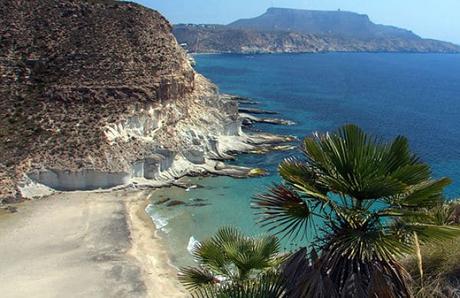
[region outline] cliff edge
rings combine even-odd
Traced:
[[[161,183],[194,171],[199,172],[223,170],[223,166],[215,160],[228,157],[225,153],[230,138],[245,138],[240,128],[237,103],[220,96],[216,87],[193,70],[184,52],[171,33],[172,26],[157,12],[133,3],[113,1],[46,0],[37,1],[18,0],[0,0],[0,150],[0,198],[7,202],[18,198],[48,193],[53,190],[86,190],[126,185],[135,181]]]

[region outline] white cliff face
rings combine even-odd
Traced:
[[[245,144],[239,139],[245,138],[241,128],[241,122],[237,115],[237,108],[236,104],[220,97],[210,83],[197,74],[197,91],[199,95],[181,101],[155,104],[132,111],[119,122],[107,124],[103,132],[109,144],[114,148],[119,148],[122,152],[115,157],[108,156],[108,160],[124,165],[122,171],[108,171],[95,168],[73,171],[57,169],[43,169],[31,171],[21,188],[23,194],[32,193],[31,188],[36,188],[40,184],[52,189],[62,191],[106,189],[130,184],[134,182],[138,184],[163,185],[190,173],[223,173],[238,175],[244,175],[249,169],[241,168],[242,173],[232,166],[230,171],[220,163],[218,168],[215,159],[224,159],[232,157],[226,153],[231,149],[243,151],[253,146]],[[131,152],[134,141],[137,145],[139,152]],[[234,143],[237,148],[231,148]],[[137,153],[139,157],[133,158]],[[125,155],[122,150],[127,150]]]
[[[29,178],[33,180],[49,187],[50,188],[61,191],[88,190],[100,189],[105,189],[129,183],[130,175],[127,173],[122,172],[116,173],[117,172],[110,173],[89,169],[87,169],[75,172],[62,170],[52,170],[35,171],[28,174]]]
[[[124,141],[128,141],[132,137],[142,138],[146,141],[152,141],[156,131],[161,128],[161,112],[159,108],[155,109],[152,107],[147,111],[140,110],[139,114],[128,117],[125,121],[119,123],[107,125],[105,130],[105,134],[107,138],[111,143],[115,142],[120,139]]]
[[[233,158],[232,153],[255,151],[262,144],[283,142],[287,139],[269,135],[246,135],[242,130],[242,121],[238,114],[237,103],[219,95],[214,86],[197,74],[195,96],[165,103],[157,103],[134,109],[116,123],[108,123],[102,131],[112,151],[106,153],[106,169],[96,166],[72,171],[59,169],[40,169],[29,172],[20,189],[23,196],[38,192],[39,186],[61,191],[108,189],[133,184],[139,185],[162,186],[188,174],[203,174],[207,173],[240,177],[250,176],[253,172],[248,168],[225,165],[221,160]]]

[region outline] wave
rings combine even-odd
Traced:
[[[146,209],[149,212],[147,212],[150,216],[157,230],[160,230],[164,232],[168,232],[167,231],[165,228],[169,223],[169,218],[166,217],[162,215],[158,212],[151,212],[154,210],[152,205],[150,204],[149,204]]]
[[[193,237],[195,236],[191,236],[189,239],[189,241],[187,247],[187,251],[191,254],[193,254],[194,249],[201,243],[195,238]]]

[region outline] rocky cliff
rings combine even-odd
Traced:
[[[236,102],[222,98],[214,85],[195,72],[190,65],[185,54],[171,33],[171,26],[159,13],[133,3],[112,1],[46,0],[35,1],[23,0],[0,0],[0,156],[0,197],[7,200],[49,192],[51,189],[64,190],[107,188],[136,181],[161,183],[191,172],[223,171],[227,168],[213,160],[228,157],[224,152],[230,149],[229,142],[241,150],[253,147],[243,142],[249,138],[241,132]]]
[[[348,52],[427,52],[456,53],[460,52],[460,46],[445,42],[421,38],[415,34],[407,30],[390,26],[379,25],[371,22],[368,16],[350,12],[334,11],[315,11],[277,8],[270,8],[265,14],[254,18],[238,20],[228,25],[175,25],[174,34],[180,43],[186,43],[189,51],[194,52],[217,53],[221,52],[240,53],[270,53],[293,52],[333,52],[337,51]]]

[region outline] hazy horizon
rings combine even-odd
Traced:
[[[440,4],[439,0],[427,0],[421,5],[419,0],[407,0],[403,2],[395,0],[380,1],[360,0],[276,0],[249,1],[241,0],[228,1],[220,0],[167,0],[134,0],[138,3],[159,11],[172,23],[228,24],[238,19],[255,17],[261,15],[270,7],[292,8],[314,10],[326,10],[333,11],[338,9],[367,15],[374,23],[394,26],[410,30],[421,37],[452,42],[460,45],[460,18],[456,15],[460,9],[460,1],[452,0],[443,0]]]

